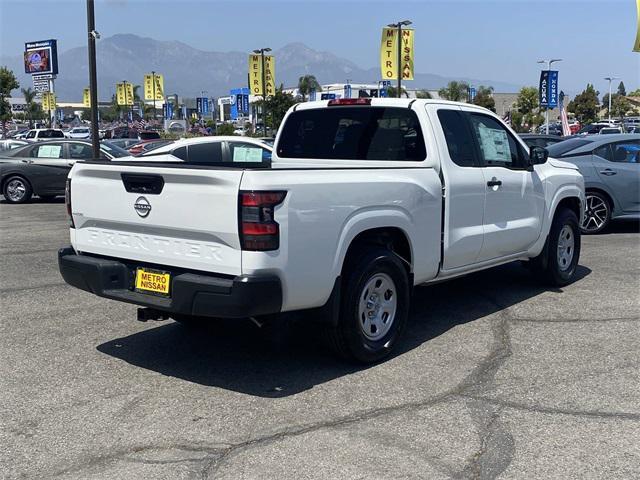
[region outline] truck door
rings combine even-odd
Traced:
[[[429,104],[426,109],[434,120],[431,124],[436,125],[435,131],[441,160],[441,173],[444,185],[443,244],[443,270],[449,270],[475,263],[483,243],[483,215],[485,196],[485,186],[484,177],[477,158],[471,131],[462,111],[459,107],[447,105]]]
[[[478,156],[482,164],[486,193],[484,205],[484,238],[483,245],[477,260],[481,262],[504,257],[526,251],[540,236],[545,208],[544,185],[535,170],[528,168],[527,153],[511,132],[494,117],[470,110],[467,115],[472,130]]]

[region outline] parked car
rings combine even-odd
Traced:
[[[130,155],[138,155],[147,152],[151,151],[159,147],[173,143],[173,140],[163,139],[154,139],[150,140],[146,140],[140,141],[127,149]]]
[[[140,143],[140,140],[136,138],[118,138],[114,139],[109,139],[108,142],[113,145],[115,145],[121,148],[126,150],[130,147],[139,143]]]
[[[0,155],[10,150],[21,147],[30,143],[30,142],[25,140],[9,139],[4,140],[0,140]]]
[[[548,136],[549,135],[562,136],[563,134],[561,125],[557,123],[551,123],[553,124],[549,124]],[[539,127],[538,128],[538,134],[543,134],[547,135],[546,126],[546,124]]]
[[[144,141],[152,140],[156,140],[163,139],[158,131],[150,130],[144,130],[139,132],[137,136],[139,140]]]
[[[101,164],[77,162],[69,175],[67,197],[72,246],[58,251],[59,269],[66,283],[97,295],[146,307],[138,310],[139,320],[172,318],[187,324],[214,322],[217,317],[261,319],[284,312],[306,310],[307,318],[323,321],[332,344],[341,355],[366,363],[385,359],[398,345],[408,320],[412,286],[448,279],[516,260],[529,260],[532,269],[553,286],[563,286],[573,281],[580,254],[580,221],[584,199],[583,180],[576,165],[548,158],[544,148],[530,148],[496,115],[476,105],[419,99],[357,98],[299,104],[289,109],[279,130],[272,159],[265,161],[266,145],[229,136],[220,142],[175,143],[170,151]]]
[[[525,134],[521,133],[519,135],[529,147],[535,146],[539,146],[545,148],[556,143],[563,141],[563,137],[555,135],[529,134]]]
[[[88,139],[91,135],[91,130],[87,127],[72,127],[67,133],[65,137],[75,139]]]
[[[25,139],[33,141],[39,141],[55,139],[60,138],[65,138],[64,132],[60,129],[45,128],[43,129],[32,129],[28,131],[24,137]]]
[[[241,163],[254,163],[267,165],[271,162],[272,146],[257,138],[232,136],[214,136],[212,137],[197,137],[185,139],[181,139],[148,152],[142,153],[138,158],[143,157],[147,160],[157,162],[172,162],[181,161],[189,163],[197,163],[201,162],[214,164]]]
[[[586,201],[586,210],[582,228],[583,232],[589,234],[599,233],[606,229],[612,219],[621,218],[640,218],[640,134],[612,134],[581,137],[575,137],[547,148],[551,156],[577,165],[585,179]]]
[[[0,190],[8,203],[24,203],[29,201],[34,194],[43,199],[50,199],[56,196],[64,194],[65,182],[69,171],[77,160],[88,160],[93,158],[93,152],[91,143],[83,140],[75,140],[61,139],[61,140],[33,143],[6,153],[0,160]],[[102,159],[109,160],[126,156],[128,152],[106,142],[102,142],[100,147]]]
[[[599,133],[600,135],[607,134],[617,134],[624,133],[622,128],[620,127],[605,127],[601,129],[600,129]]]

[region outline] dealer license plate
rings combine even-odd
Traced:
[[[170,274],[164,272],[142,268],[137,268],[136,273],[135,287],[136,291],[149,292],[165,296],[169,296],[170,282]]]

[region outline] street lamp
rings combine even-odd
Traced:
[[[402,26],[407,26],[413,23],[409,20],[404,20],[397,23],[388,24],[387,26],[391,28],[397,28],[398,33],[397,44],[397,98],[401,98],[401,91],[402,67]]]
[[[549,71],[553,63],[562,61],[562,59],[550,59],[548,60],[545,59],[537,61],[538,64],[547,64],[547,71]],[[549,133],[549,108],[547,107],[545,112],[546,132],[547,136]]]
[[[609,88],[608,107],[608,119],[610,125],[611,123],[611,114],[612,94],[612,81],[620,78],[621,77],[609,76],[611,77],[606,77],[603,79],[608,80],[609,84]]]
[[[260,49],[253,50],[253,53],[261,55],[262,79],[261,80],[262,84],[263,98],[262,114],[263,118],[263,132],[265,137],[267,136],[266,117],[266,92],[265,69],[265,52],[272,52],[271,48],[262,48]]]

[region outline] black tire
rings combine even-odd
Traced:
[[[596,191],[586,191],[586,205],[584,221],[581,227],[581,232],[586,235],[603,233],[609,225],[611,219],[612,209],[612,201],[605,195]]]
[[[531,266],[534,272],[544,283],[558,287],[564,286],[572,282],[577,268],[581,249],[581,231],[578,223],[578,219],[574,212],[568,209],[563,209],[557,212],[553,220],[549,234],[542,252],[536,257],[531,260]],[[574,241],[567,243],[562,247],[560,237],[562,232],[564,242],[568,240],[567,233],[570,229]],[[570,261],[567,256],[559,254],[559,246],[566,252],[572,251]]]
[[[331,346],[343,358],[363,363],[371,363],[379,361],[391,354],[400,339],[408,319],[410,300],[410,288],[408,275],[405,267],[398,257],[388,250],[374,247],[347,261],[343,273],[340,310],[337,325],[328,328],[328,335]],[[365,332],[366,315],[360,313],[360,302],[371,293],[376,295],[376,303],[370,302],[377,318],[378,312],[382,309],[379,322],[384,322],[385,312],[381,305],[383,299],[390,291],[393,293],[384,300],[389,301],[395,294],[395,315],[391,316],[387,313],[387,319],[391,320],[390,324],[384,324],[379,331],[373,331],[374,325],[370,325],[369,337],[381,335],[380,338],[368,338]],[[379,279],[384,279],[383,287],[388,284],[391,288],[379,292],[365,289],[369,285],[375,286]]]
[[[54,200],[57,196],[55,195],[39,195],[39,197],[42,201],[49,202]]]
[[[33,192],[31,185],[24,177],[17,175],[9,178],[4,182],[2,192],[6,201],[9,203],[18,204],[26,203],[31,199]]]

